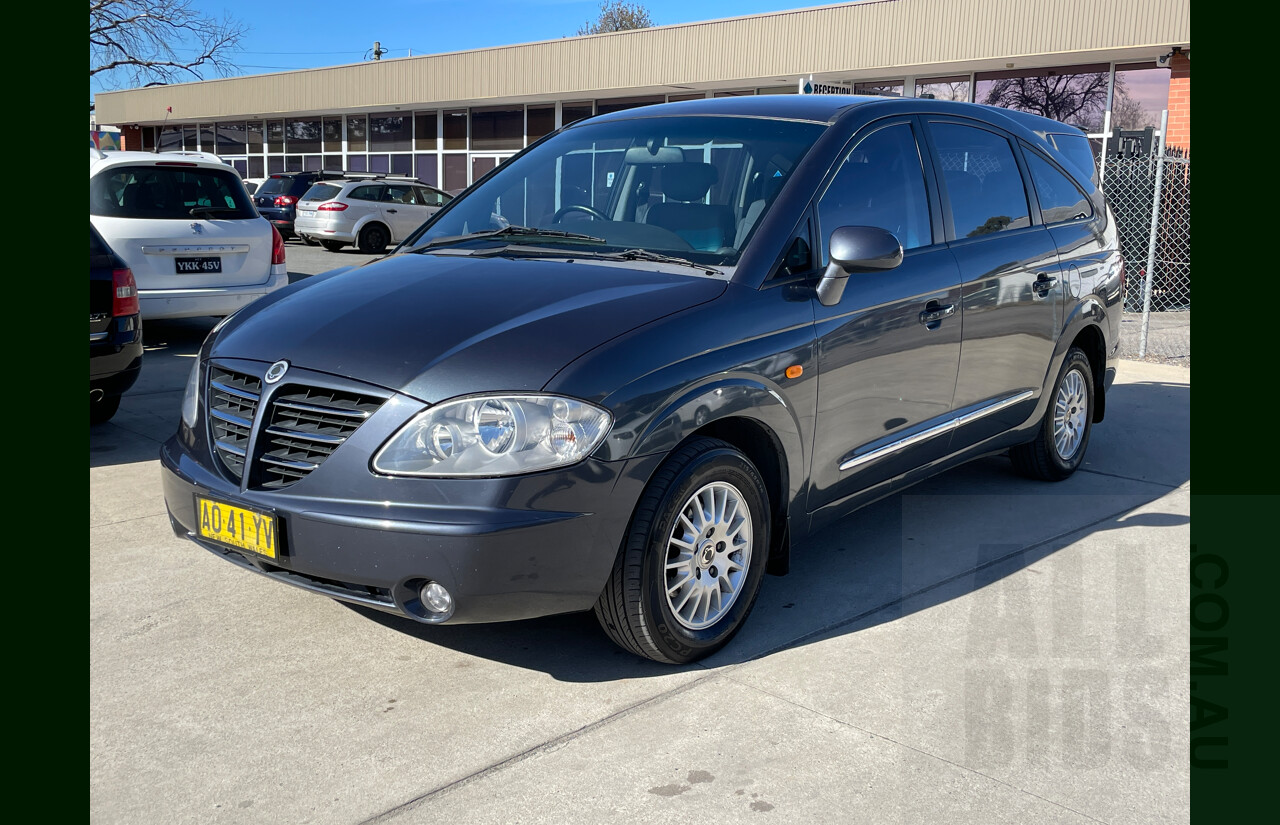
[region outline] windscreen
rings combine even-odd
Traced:
[[[90,179],[90,214],[104,217],[150,219],[189,220],[193,217],[223,220],[256,218],[257,214],[234,170],[173,165],[113,166]]]
[[[754,118],[667,116],[588,123],[568,129],[498,169],[493,176],[461,196],[405,246],[410,249],[447,238],[515,226],[583,233],[605,241],[605,248],[639,249],[713,265],[733,265],[798,162],[826,127],[821,124]],[[540,246],[557,246],[553,239],[539,239]]]

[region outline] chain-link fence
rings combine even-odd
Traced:
[[[1116,221],[1120,248],[1126,262],[1127,282],[1122,325],[1121,354],[1126,357],[1147,357],[1190,364],[1190,159],[1185,152],[1176,149],[1150,155],[1103,157],[1103,187]]]

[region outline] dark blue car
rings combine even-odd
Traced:
[[[856,508],[972,458],[1007,451],[1014,470],[1033,479],[1063,480],[1080,467],[1115,373],[1124,269],[1104,199],[1076,152],[1088,146],[1079,130],[1039,117],[960,102],[843,96],[771,96],[701,100],[628,110],[572,124],[531,146],[449,204],[385,259],[300,281],[243,309],[210,334],[190,375],[179,431],[161,449],[165,497],[175,532],[234,564],[304,589],[429,623],[491,622],[593,609],[608,635],[625,649],[661,662],[689,662],[719,649],[744,624],[767,572],[782,573],[810,535]]]
[[[136,282],[126,262],[112,251],[91,224],[90,231],[90,394],[91,424],[103,423],[113,417],[117,411],[123,394],[133,385],[139,376],[143,352],[142,331]]]

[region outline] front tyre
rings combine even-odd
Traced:
[[[657,471],[641,497],[607,585],[595,605],[595,614],[608,636],[624,649],[659,662],[680,664],[698,660],[722,648],[742,626],[758,595],[770,544],[771,521],[767,491],[756,467],[736,448],[717,439],[697,438],[677,449]]]
[[[1061,481],[1072,475],[1083,461],[1090,435],[1095,406],[1093,372],[1089,360],[1081,349],[1073,347],[1068,353],[1053,389],[1048,408],[1033,441],[1011,448],[1010,456],[1016,471],[1025,477],[1050,481]]]

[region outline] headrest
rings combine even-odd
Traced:
[[[718,169],[709,163],[693,162],[678,163],[663,166],[662,181],[663,191],[671,199],[688,202],[702,199],[711,187],[718,179]]]

